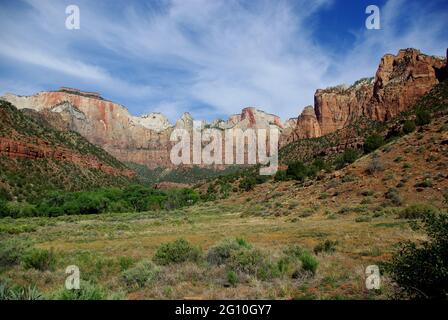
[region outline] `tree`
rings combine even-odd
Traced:
[[[427,235],[428,240],[419,243],[411,242],[402,243],[399,251],[393,256],[391,261],[386,264],[386,269],[390,274],[392,278],[401,288],[403,294],[407,297],[421,299],[448,299],[448,214],[429,213],[424,216],[419,224],[414,225],[415,228],[423,229]]]
[[[4,217],[9,216],[9,210],[7,206],[7,202],[5,200],[1,199],[0,200],[0,217]]]
[[[367,153],[369,153],[377,149],[384,144],[384,137],[376,133],[369,136],[365,139],[364,146],[364,151]]]
[[[406,134],[408,134],[416,130],[416,125],[414,121],[412,120],[406,120],[403,126],[403,132]]]
[[[289,164],[286,172],[287,176],[288,176],[296,180],[303,181],[304,181],[308,174],[308,172],[307,168],[303,162],[299,161],[298,161],[290,164]]]
[[[416,124],[420,126],[426,125],[430,123],[431,121],[431,115],[429,111],[424,109],[418,109],[416,112]]]

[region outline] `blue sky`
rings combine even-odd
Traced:
[[[414,47],[432,55],[444,55],[448,42],[448,0],[423,1],[413,0],[246,0],[205,0],[91,1],[1,0],[0,8],[0,93],[11,92],[24,95],[65,86],[99,92],[107,99],[123,104],[135,115],[156,111],[164,113],[172,122],[187,110],[197,119],[225,118],[247,106],[255,106],[286,119],[297,116],[306,105],[312,104],[315,89],[343,83],[349,84],[362,77],[373,76],[383,53],[395,53],[401,48]],[[370,3],[380,7],[381,30],[366,30],[365,25],[365,9]],[[70,4],[79,5],[81,22],[79,31],[65,29],[65,7]]]

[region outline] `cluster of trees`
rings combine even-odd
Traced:
[[[78,214],[94,214],[110,212],[138,212],[156,210],[171,210],[196,203],[199,199],[199,194],[191,189],[178,189],[160,190],[154,189],[140,185],[132,185],[121,189],[119,188],[104,188],[93,191],[76,192],[54,191],[49,193],[37,203],[33,204],[0,201],[0,216],[10,216],[14,217],[33,216],[54,216]]]

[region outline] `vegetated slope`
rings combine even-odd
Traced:
[[[442,208],[447,204],[448,198],[448,82],[446,81],[434,88],[431,92],[420,99],[413,109],[430,111],[429,124],[419,125],[415,131],[393,139],[377,150],[364,156],[342,169],[328,173],[322,172],[314,179],[309,179],[301,183],[296,181],[276,182],[272,181],[255,186],[253,191],[233,195],[231,201],[245,201],[249,199],[258,203],[259,207],[253,206],[253,213],[306,216],[318,213],[335,214],[339,213],[356,212],[365,214],[371,218],[374,212],[381,212],[386,209],[400,210],[413,204],[425,204]],[[389,123],[387,132],[401,124],[407,119],[416,117],[411,110]],[[418,113],[415,121],[419,123],[422,114]],[[293,207],[289,205],[294,202],[300,204]]]
[[[56,189],[69,190],[84,190],[101,186],[122,185],[133,180],[135,173],[102,149],[90,143],[77,133],[70,131],[61,131],[51,127],[43,121],[31,117],[5,101],[0,101],[0,193],[2,197],[9,199],[15,198],[19,200],[36,198],[43,192]]]
[[[126,163],[126,165],[137,173],[137,177],[140,182],[145,184],[152,185],[158,183],[165,182],[187,184],[194,184],[204,180],[220,176],[224,176],[244,169],[237,165],[228,166],[223,169],[205,168],[194,166],[188,166],[171,169],[171,168],[160,168],[151,169],[144,165],[133,163]]]

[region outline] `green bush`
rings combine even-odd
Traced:
[[[416,125],[414,121],[412,120],[406,120],[403,126],[403,132],[406,134],[408,134],[416,130]]]
[[[8,202],[7,204],[7,208],[5,214],[14,218],[29,217],[36,216],[37,212],[35,206],[27,203],[25,202]]]
[[[3,217],[10,216],[10,213],[7,205],[7,201],[0,198],[0,217]]]
[[[319,263],[318,262],[316,258],[307,251],[304,251],[300,257],[300,260],[302,264],[302,269],[305,271],[311,272],[313,275],[315,274]]]
[[[209,264],[216,265],[222,265],[226,263],[230,257],[233,252],[243,249],[250,249],[251,245],[242,239],[227,239],[219,244],[209,249],[207,255],[207,260]]]
[[[244,191],[249,191],[253,189],[257,183],[256,178],[252,176],[246,176],[240,181],[239,188]]]
[[[234,251],[232,252],[228,262],[231,270],[242,272],[249,274],[257,274],[258,269],[265,263],[265,256],[262,251],[256,248],[252,248],[250,249],[246,249]]]
[[[329,252],[334,252],[336,251],[336,247],[338,243],[338,241],[335,241],[329,240],[328,239],[320,243],[314,247],[314,252],[316,255],[322,252],[331,253]]]
[[[236,251],[232,251],[231,255],[227,265],[229,269],[236,272],[240,272],[255,276],[263,280],[271,279],[279,275],[277,267],[269,261],[264,253],[260,250],[256,248],[247,248]]]
[[[132,287],[143,288],[146,284],[155,280],[160,272],[160,268],[151,261],[143,260],[138,263],[134,266],[124,271],[122,274],[123,279],[127,286]]]
[[[385,194],[385,198],[389,200],[395,206],[401,206],[402,204],[402,200],[398,193],[397,189],[393,188],[389,188],[387,192]]]
[[[301,181],[304,181],[308,175],[308,170],[304,163],[300,161],[299,161],[289,164],[286,172],[287,176],[292,178],[293,179]]]
[[[103,288],[90,282],[81,280],[80,285],[80,290],[72,289],[74,290],[69,290],[65,288],[62,288],[53,293],[49,295],[49,298],[55,300],[105,300],[107,297],[107,295]]]
[[[42,249],[35,249],[33,248],[26,252],[22,257],[22,262],[25,269],[30,269],[32,268],[43,271],[48,270],[53,270],[55,265],[56,261],[53,251]]]
[[[418,227],[424,230],[427,235],[429,240],[418,243],[408,242],[402,243],[399,250],[386,265],[386,269],[389,273],[392,279],[401,287],[403,295],[408,298],[429,299],[441,299],[446,300],[448,296],[448,215],[431,213],[423,217],[421,223]]]
[[[230,285],[235,287],[238,282],[239,282],[239,278],[237,274],[233,270],[229,270],[227,274],[227,279]]]
[[[421,126],[426,125],[431,123],[431,114],[428,110],[422,109],[418,109],[416,112],[416,118],[415,123],[419,126]]]
[[[430,205],[426,204],[415,204],[403,209],[398,215],[398,218],[403,219],[418,219],[426,217],[426,216],[434,214],[438,212],[438,210],[434,207]]]
[[[278,170],[275,175],[274,177],[274,181],[286,181],[288,180],[288,176],[287,175],[286,170]]]
[[[160,265],[167,265],[176,263],[180,263],[188,261],[198,262],[202,254],[200,249],[191,245],[189,242],[183,239],[178,239],[173,242],[161,244],[155,253],[153,260]]]
[[[12,266],[20,263],[22,256],[29,246],[28,244],[22,241],[13,238],[11,239],[5,239],[0,242],[0,268]]]
[[[369,153],[377,149],[383,145],[384,143],[384,137],[378,134],[372,134],[365,139],[364,144],[364,151],[367,153]]]
[[[340,169],[344,167],[346,165],[355,162],[358,157],[358,152],[354,149],[346,149],[343,154],[337,157],[334,162],[336,169]]]

